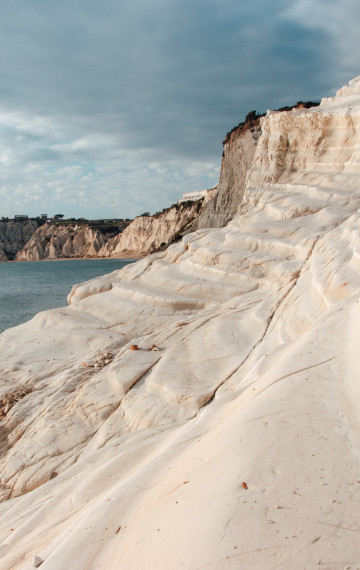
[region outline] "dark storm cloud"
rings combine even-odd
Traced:
[[[84,168],[82,183],[96,194],[96,188],[115,194],[117,181],[132,203],[138,203],[140,186],[145,196],[143,210],[156,203],[151,188],[166,195],[166,183],[172,196],[188,189],[187,184],[215,184],[223,136],[252,109],[262,111],[305,99],[331,95],[338,77],[344,73],[338,55],[349,50],[337,30],[338,13],[334,0],[265,1],[213,0],[136,0],[124,3],[117,0],[61,0],[14,0],[3,4],[0,25],[0,116],[0,142],[6,146],[1,161],[9,171],[1,174],[3,193],[8,179],[20,186],[32,183],[29,171],[44,177],[44,187],[50,184],[38,163],[50,163],[53,182],[56,186],[56,170],[73,174],[72,166],[81,163]],[[358,45],[350,13],[347,17],[340,14],[353,48]],[[344,0],[344,9],[359,12],[355,0]],[[357,62],[353,58],[346,67],[350,79]],[[59,187],[65,197],[67,191],[63,178]],[[203,163],[205,177],[188,173],[200,172]]]
[[[270,15],[268,2],[259,0],[251,3],[228,1],[219,3],[207,0],[149,2],[142,0],[126,3],[108,0],[102,3],[88,1],[36,2],[27,0],[8,3],[2,8],[2,26],[4,30],[0,48],[5,57],[1,66],[4,89],[1,98],[8,108],[15,107],[36,114],[63,115],[74,120],[79,129],[119,132],[131,147],[153,147],[170,152],[192,155],[195,149],[204,154],[213,153],[221,141],[215,140],[234,121],[240,120],[245,112],[256,106],[262,109],[269,105],[264,88],[264,77],[271,81],[272,99],[283,96],[283,79],[286,74],[295,96],[306,88],[319,94],[318,68],[323,67],[328,51],[326,34],[306,29],[299,24],[291,24],[281,17],[286,4],[279,0],[272,3]]]

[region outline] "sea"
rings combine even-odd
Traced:
[[[132,259],[71,259],[65,260],[38,261],[28,262],[6,262],[0,263],[0,334],[5,330],[23,323],[35,316],[38,312],[67,305],[67,296],[70,292],[73,285],[84,282],[99,276],[122,268],[136,260]]]

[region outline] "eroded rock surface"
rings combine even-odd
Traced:
[[[203,209],[192,225],[192,230],[203,228],[218,227],[223,227],[236,216],[239,205],[242,201],[245,189],[246,176],[248,171],[252,164],[256,148],[261,133],[260,118],[248,125],[242,124],[228,135],[224,142],[224,148],[221,167],[220,178],[217,190],[214,196]]]
[[[43,313],[0,336],[1,366],[1,395],[27,390],[2,419],[0,474],[4,501],[0,508],[3,567],[28,568],[34,556],[40,556],[46,569],[241,568],[357,568],[360,557],[356,503],[360,493],[360,404],[358,343],[360,316],[360,77],[319,107],[270,114],[261,120],[261,133],[237,217],[225,227],[211,230],[200,229],[166,249],[110,274],[74,287],[69,297],[69,307]],[[104,367],[83,366],[108,353],[112,356]]]
[[[0,261],[9,261],[13,260],[18,252],[26,243],[40,226],[41,222],[34,220],[23,220],[19,221],[15,220],[8,220],[6,221],[0,221]]]
[[[45,224],[35,232],[21,250],[16,254],[16,261],[33,261],[77,257],[95,257],[107,241],[102,234],[87,227],[68,226]]]
[[[202,202],[195,202],[191,203],[185,203],[168,208],[158,214],[151,216],[137,216],[122,233],[109,240],[98,253],[106,257],[116,256],[121,257],[122,255],[138,257],[150,253],[158,249],[162,246],[166,246],[172,239],[176,238],[176,234],[184,230],[197,216],[202,207]]]

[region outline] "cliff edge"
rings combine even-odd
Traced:
[[[208,202],[191,227],[191,232],[196,229],[225,226],[229,221],[235,217],[239,206],[242,200],[245,189],[245,182],[247,173],[252,163],[259,138],[261,134],[260,117],[255,113],[253,117],[244,123],[242,123],[227,134],[223,144],[223,152],[220,175],[217,191],[214,197]]]

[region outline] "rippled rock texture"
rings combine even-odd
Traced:
[[[48,569],[239,568],[254,569],[357,568],[360,558],[357,505],[360,495],[360,397],[358,344],[360,316],[360,78],[314,109],[272,113],[261,120],[261,134],[246,180],[246,187],[237,217],[224,228],[198,230],[161,252],[157,252],[119,271],[73,287],[68,307],[39,314],[31,322],[1,334],[1,399],[20,393],[2,419],[0,475],[4,503],[0,506],[1,552],[4,567],[28,568],[36,555]],[[102,353],[104,366],[94,367]]]

